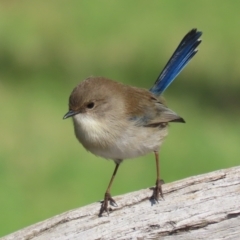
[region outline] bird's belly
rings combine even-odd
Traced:
[[[122,128],[117,130],[112,127],[107,126],[99,123],[100,122],[92,122],[89,125],[89,119],[88,122],[87,127],[85,127],[81,118],[81,125],[77,124],[77,118],[74,122],[75,132],[76,136],[82,145],[89,151],[96,155],[107,159],[120,160],[141,156],[154,151],[158,151],[164,139],[167,135],[167,127],[147,127],[132,125],[129,126],[129,121],[127,126],[122,126]]]
[[[101,155],[102,156],[106,158],[115,159],[124,159],[133,158],[145,155],[148,153],[155,151],[158,151],[161,145],[163,140],[167,135],[167,128],[162,129],[156,128],[151,128],[153,129],[143,127],[139,127],[139,129],[135,129],[135,131],[129,131],[124,132],[124,134],[112,144],[111,148],[110,148]]]
[[[111,139],[111,137],[108,138],[112,140],[106,144],[104,143],[108,137],[107,135],[101,139],[101,137],[97,140],[98,144],[89,143],[89,142],[80,141],[86,149],[96,155],[107,159],[120,160],[138,157],[154,151],[158,151],[164,139],[167,135],[167,128],[161,129],[154,128],[150,130],[140,128],[137,132],[124,132],[124,130],[122,135],[115,139]]]

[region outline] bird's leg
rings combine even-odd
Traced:
[[[115,177],[116,174],[119,166],[120,164],[121,163],[116,163],[116,165],[112,176],[107,189],[105,193],[104,199],[101,206],[99,214],[99,216],[103,215],[101,214],[106,211],[109,215],[108,204],[108,200],[112,206],[113,205],[117,206],[116,202],[115,201],[111,196],[110,192],[111,186]]]
[[[155,185],[154,191],[152,197],[155,201],[158,201],[160,196],[163,198],[162,185],[165,182],[161,179],[160,178],[159,160],[159,155],[157,151],[155,151],[154,154],[155,154],[156,166],[157,175],[156,186]]]

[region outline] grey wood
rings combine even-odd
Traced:
[[[100,208],[100,203],[95,203],[73,210],[66,212],[18,231],[2,238],[2,240],[16,240],[21,239],[27,240],[31,239],[35,240],[56,239],[68,240],[73,239],[134,239],[138,240],[143,239],[162,239],[171,240],[176,239],[180,240],[197,239],[240,239],[240,166],[232,168],[221,170],[197,176],[190,177],[179,181],[163,185],[164,199],[157,203],[149,202],[149,197],[152,193],[151,189],[146,189],[114,197],[118,204],[108,216],[98,217],[98,212]]]

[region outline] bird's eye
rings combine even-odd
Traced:
[[[89,109],[92,109],[94,106],[95,105],[94,102],[89,102],[91,103],[88,103],[86,107]]]

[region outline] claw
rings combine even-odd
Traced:
[[[109,214],[108,202],[109,202],[111,206],[117,207],[118,206],[114,199],[111,197],[110,193],[105,193],[105,196],[103,202],[102,200],[102,204],[99,212],[99,217],[101,217],[104,212],[107,212],[108,216]]]
[[[154,189],[153,194],[151,198],[152,199],[156,201],[157,202],[159,202],[160,197],[160,195],[163,200],[164,200],[162,189],[162,184],[164,184],[164,181],[162,179],[158,179],[156,182],[156,185]]]

